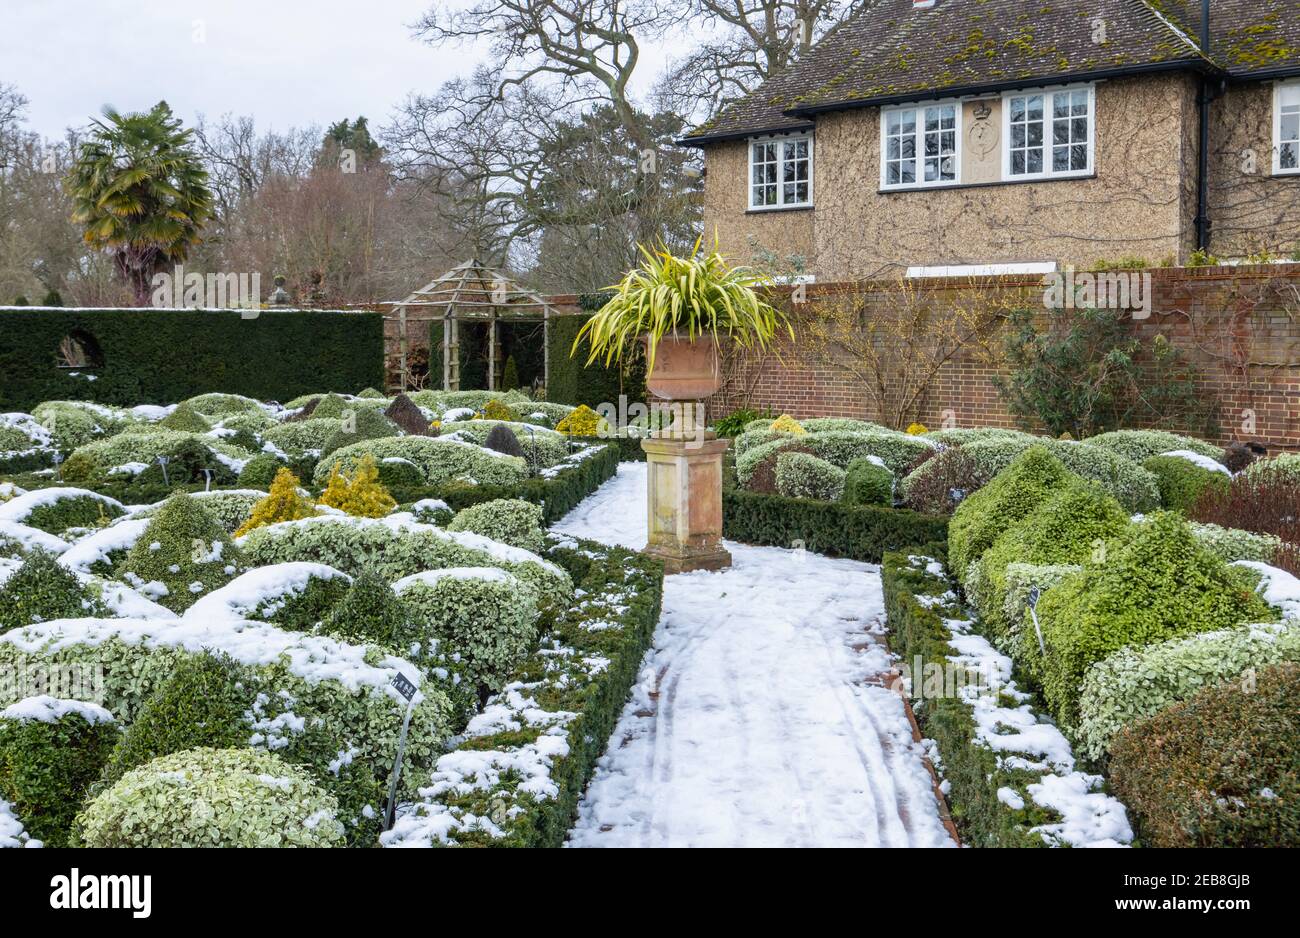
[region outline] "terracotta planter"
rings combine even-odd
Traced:
[[[647,386],[651,393],[661,399],[675,401],[698,401],[712,396],[722,385],[717,345],[712,337],[702,337],[692,342],[687,337],[670,334],[661,338],[657,346],[654,370],[647,378]]]

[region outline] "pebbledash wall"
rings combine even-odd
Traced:
[[[1272,264],[1245,267],[1160,268],[1131,272],[1150,274],[1153,298],[1150,318],[1132,321],[1132,329],[1144,340],[1166,337],[1196,366],[1207,395],[1214,395],[1220,402],[1221,440],[1258,440],[1275,447],[1300,448],[1300,264]],[[878,419],[861,384],[836,368],[814,361],[807,348],[797,341],[781,343],[767,354],[743,353],[722,391],[707,403],[711,419],[743,407],[767,408],[799,418],[834,416]],[[993,382],[994,368],[978,355],[960,355],[941,368],[918,418],[931,429],[944,425],[1016,427],[1018,423],[1006,409]],[[1043,282],[1035,277],[1001,276],[980,281],[981,287],[1024,296],[1026,305],[1043,302]],[[807,303],[815,304],[819,296],[847,289],[873,293],[871,284],[819,284],[807,286]],[[926,280],[927,286],[950,290],[972,289],[970,279]],[[780,302],[793,312],[798,333],[798,306],[789,306],[789,288],[782,288]]]

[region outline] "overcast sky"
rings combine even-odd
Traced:
[[[410,27],[430,4],[430,0],[0,0],[0,82],[14,84],[29,101],[27,125],[45,136],[59,136],[67,126],[83,126],[108,103],[123,111],[145,110],[164,98],[188,126],[198,116],[253,115],[259,128],[280,130],[365,115],[376,130],[386,124],[394,108],[412,91],[433,92],[445,79],[470,72],[483,50],[430,47],[414,39]],[[664,60],[666,48],[646,49],[638,66],[638,85],[647,89]]]

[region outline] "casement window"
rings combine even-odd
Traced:
[[[1003,178],[1008,181],[1087,175],[1093,173],[1095,142],[1095,100],[1091,86],[1052,90],[1007,93],[1003,99],[1004,129],[1004,153]]]
[[[961,106],[955,102],[941,102],[931,105],[922,105],[884,109],[881,114],[881,189],[891,189],[954,185],[960,183],[960,134]]]
[[[1300,82],[1275,85],[1274,97],[1274,174],[1300,174]]]
[[[813,142],[810,135],[775,137],[751,141],[749,151],[749,209],[761,210],[811,206],[813,202]]]

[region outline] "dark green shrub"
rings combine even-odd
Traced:
[[[50,847],[67,847],[72,825],[88,788],[98,777],[117,741],[119,729],[111,714],[92,704],[41,697],[26,699],[0,712],[0,797],[12,804],[30,835]]]
[[[124,508],[88,491],[84,494],[69,494],[35,508],[23,519],[22,523],[49,533],[58,534],[75,527],[99,527],[124,514]]]
[[[245,464],[238,477],[239,487],[264,489],[268,490],[278,470],[287,465],[285,461],[270,453],[259,453]]]
[[[1142,842],[1155,847],[1300,847],[1300,711],[1300,665],[1289,663],[1262,668],[1254,676],[1253,687],[1245,677],[1201,690],[1197,694],[1123,730],[1115,740],[1110,764],[1111,782],[1117,794],[1138,817]]]
[[[355,409],[348,419],[344,420],[343,425],[326,440],[321,451],[321,459],[340,448],[369,439],[375,439],[399,435],[399,428],[379,411],[371,407],[361,407]]]
[[[1075,726],[1082,680],[1089,667],[1124,646],[1142,647],[1157,641],[1254,622],[1275,621],[1278,614],[1253,590],[1242,569],[1231,567],[1199,544],[1185,520],[1175,513],[1162,512],[1130,527],[1125,534],[1089,557],[1085,568],[1045,592],[1037,608],[1046,652],[1042,654],[1036,641],[1022,635],[1018,655],[1042,686],[1045,698],[1057,720],[1067,729]]]
[[[1183,457],[1158,455],[1145,460],[1142,466],[1156,475],[1161,495],[1162,504],[1167,509],[1186,513],[1194,507],[1206,491],[1226,492],[1230,484],[1230,476],[1224,473],[1206,469]]]
[[[159,422],[159,426],[175,430],[198,433],[206,433],[212,429],[212,423],[205,417],[187,404],[181,404],[170,414]]]
[[[37,549],[28,554],[22,565],[0,587],[0,634],[35,623],[64,618],[80,618],[109,615],[105,606],[72,572],[58,563],[55,554]]]
[[[963,500],[953,515],[949,528],[949,565],[959,581],[965,581],[967,566],[977,560],[999,536],[1045,501],[1055,487],[1063,483],[1069,474],[1063,465],[1043,447],[1035,446],[1024,451],[980,489]]]
[[[397,652],[405,651],[413,635],[405,610],[388,583],[371,569],[366,568],[356,576],[347,593],[327,617],[320,623],[319,631],[350,643],[373,643]]]
[[[131,582],[141,584],[162,583],[167,592],[156,600],[176,612],[182,612],[195,602],[199,596],[226,584],[238,574],[240,565],[239,550],[219,522],[203,508],[200,502],[187,494],[182,493],[173,496],[160,508],[123,562],[122,572]]]
[[[842,499],[846,504],[891,506],[894,476],[887,468],[863,457],[850,462],[846,470]]]

